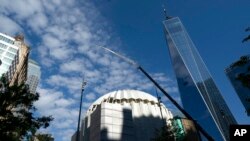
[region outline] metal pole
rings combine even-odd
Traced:
[[[81,141],[79,140],[79,136],[80,130],[79,132],[80,125],[81,113],[82,105],[82,101],[83,97],[84,87],[86,84],[86,83],[84,80],[82,84],[81,93],[80,106],[79,110],[78,123],[77,130],[76,141]]]
[[[162,122],[163,120],[163,125],[165,125],[165,119],[164,121],[162,112],[161,103],[161,99],[158,94],[156,87],[155,89],[158,102],[158,105],[160,109],[161,116]]]
[[[100,46],[98,46],[117,56],[122,59],[131,64],[141,71],[157,88],[174,104],[187,118],[193,121],[195,125],[198,129],[208,140],[209,141],[214,141],[214,140],[200,125],[183,109],[169,94],[154,80],[143,68],[133,61],[113,51],[107,48]]]

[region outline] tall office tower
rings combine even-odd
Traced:
[[[18,47],[15,43],[14,45],[15,39],[5,34],[1,33],[0,34],[0,58],[1,62],[0,67],[0,77],[5,73],[7,72],[12,63],[12,62],[17,54],[18,50]]]
[[[15,41],[14,40],[14,45],[18,47],[18,51],[16,56],[14,56],[14,59],[11,64],[7,73],[6,72],[8,81],[9,79],[10,85],[17,84],[19,85],[20,84],[26,81],[27,77],[28,58],[29,54],[29,48],[24,42],[24,37],[21,35],[16,35],[18,36],[14,37]]]
[[[29,86],[29,89],[31,93],[35,94],[36,93],[36,89],[38,85],[41,75],[40,67],[37,62],[36,62],[33,60],[29,59],[28,62],[28,74],[26,84],[30,85]]]
[[[246,110],[247,115],[250,116],[250,55],[246,55],[248,56],[242,56],[239,60],[235,62],[227,68],[225,70],[226,73],[233,86],[239,97],[242,103]]]
[[[155,131],[168,123],[170,118],[174,118],[171,113],[163,104],[159,104],[157,99],[149,94],[140,91],[134,90],[119,90],[107,94],[101,97],[92,104],[89,108],[84,119],[80,137],[81,141],[145,141],[150,141],[155,135]],[[74,141],[76,137],[76,133],[72,137],[72,141]]]
[[[183,106],[186,111],[217,141],[220,140],[229,140],[229,124],[237,124],[233,116],[220,93],[211,76],[196,48],[178,17],[168,18],[163,22],[168,46],[172,63],[176,76],[180,93]]]

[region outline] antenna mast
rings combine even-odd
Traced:
[[[162,5],[164,14],[166,20],[171,19],[171,18],[172,17],[168,16],[165,5],[164,4]]]

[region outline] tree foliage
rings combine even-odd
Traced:
[[[39,95],[38,93],[34,94],[30,93],[28,86],[28,85],[25,84],[17,85],[10,86],[5,77],[1,77],[0,80],[0,139],[8,140],[9,141],[13,141],[20,140],[29,133],[35,133],[40,127],[44,127],[45,128],[49,126],[49,122],[53,120],[54,119],[50,116],[34,117],[34,113],[36,109],[33,104],[39,99]]]
[[[249,35],[243,39],[242,42],[245,42],[250,40],[250,35]],[[249,27],[244,30],[247,32],[249,32],[250,31],[250,27]]]
[[[241,85],[250,89],[250,64],[249,66],[250,58],[247,56],[242,56],[239,61],[235,62],[237,63],[234,63],[232,67],[238,66],[242,67],[241,66],[249,65],[248,66],[245,72],[240,73],[237,77],[236,80],[242,81],[240,82],[243,84]],[[250,35],[249,35],[243,39],[242,42],[245,42],[250,40]],[[247,32],[249,32],[250,31],[250,27],[249,27],[244,30]]]
[[[241,82],[242,86],[246,87],[250,89],[250,64],[249,66],[250,58],[247,56],[242,56],[240,59],[240,60],[235,63],[234,63],[232,67],[238,66],[242,67],[243,66],[248,65],[248,66],[245,72],[240,73],[237,77],[236,80],[242,81]],[[250,35],[249,35],[243,39],[242,42],[245,42],[250,40]],[[249,27],[244,30],[247,32],[249,32],[250,31],[250,27]]]
[[[240,81],[241,81],[242,86],[247,87],[250,89],[250,72],[249,70],[249,74],[245,73],[241,73],[238,75],[236,79]]]
[[[38,134],[34,136],[40,141],[53,141],[54,140],[52,136],[49,134]]]
[[[54,139],[51,134],[36,133],[35,135],[29,136],[28,136],[26,140],[29,141],[54,141]]]
[[[166,126],[168,125],[161,127],[161,129],[156,129],[155,133],[155,137],[150,140],[152,141],[175,141],[175,133],[174,129],[170,126]]]

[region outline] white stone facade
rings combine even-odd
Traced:
[[[172,113],[162,104],[159,105],[157,99],[151,95],[140,91],[134,90],[119,90],[107,94],[101,97],[92,104],[87,112],[86,116],[84,119],[83,127],[81,131],[82,136],[80,138],[84,141],[150,141],[150,139],[154,137],[155,133],[155,129],[159,128],[158,129],[168,122],[168,119],[173,118]]]

